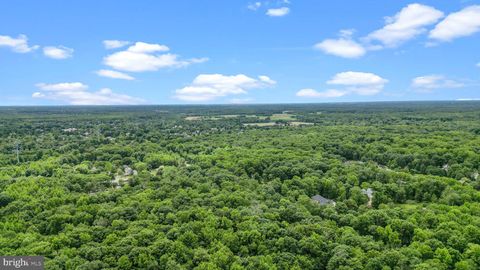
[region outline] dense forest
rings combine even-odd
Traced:
[[[46,269],[366,269],[378,270],[409,269],[427,270],[480,269],[480,102],[373,103],[264,105],[71,107],[0,107],[0,255],[45,255]]]

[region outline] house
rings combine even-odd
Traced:
[[[331,205],[335,206],[336,204],[336,202],[332,200],[326,198],[320,195],[316,195],[311,197],[311,199],[315,201],[321,205]]]

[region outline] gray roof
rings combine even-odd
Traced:
[[[314,195],[316,196],[312,196],[311,199],[321,204],[322,205],[335,204],[335,201],[328,199],[320,195]]]

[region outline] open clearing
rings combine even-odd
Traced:
[[[296,120],[295,115],[284,113],[280,114],[274,114],[269,118],[273,121],[285,121]]]

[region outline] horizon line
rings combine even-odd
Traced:
[[[432,100],[399,100],[397,101],[393,100],[371,101],[343,101],[321,102],[294,102],[290,103],[286,102],[272,103],[201,103],[175,104],[177,103],[153,104],[102,104],[81,105],[71,104],[54,104],[48,105],[42,104],[34,105],[30,104],[18,105],[1,105],[0,103],[0,108],[5,107],[135,107],[162,106],[235,106],[278,105],[316,105],[337,104],[380,103],[413,103],[436,102],[440,103],[443,102],[480,102],[480,98],[478,99],[474,99]]]

